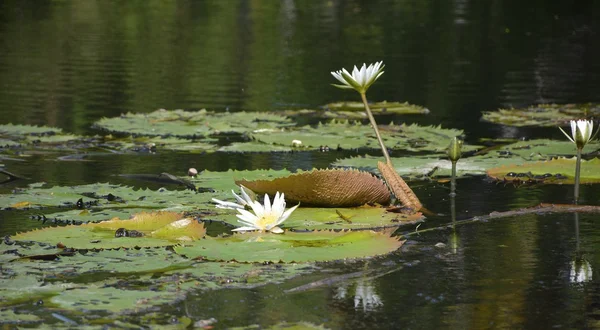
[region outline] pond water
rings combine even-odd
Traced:
[[[103,117],[115,117],[127,112],[151,112],[159,108],[195,110],[262,111],[311,108],[339,100],[358,100],[357,94],[334,88],[330,71],[383,59],[386,72],[369,91],[369,100],[407,101],[427,107],[431,114],[378,117],[379,122],[434,124],[464,130],[467,143],[482,138],[564,138],[557,128],[523,129],[480,122],[481,111],[543,103],[600,102],[600,2],[500,1],[453,0],[315,1],[23,1],[1,1],[0,5],[0,122],[54,126],[75,134],[98,134],[91,124]],[[264,328],[280,322],[309,322],[332,329],[373,328],[472,328],[600,328],[600,282],[595,273],[600,266],[598,214],[539,214],[461,224],[432,232],[425,229],[453,223],[448,183],[414,181],[409,184],[432,213],[417,230],[415,225],[401,227],[397,233],[411,233],[402,249],[383,258],[321,266],[326,271],[252,289],[228,289],[189,294],[185,300],[162,308],[163,313],[197,320],[215,318],[217,329],[257,324]],[[298,169],[325,168],[337,159],[366,153],[354,150],[322,152],[252,154],[159,152],[154,154],[100,154],[81,161],[58,161],[55,154],[32,154],[0,160],[6,169],[28,178],[0,186],[0,194],[41,180],[53,186],[111,182],[155,189],[161,186],[117,176],[126,173],[170,173],[182,175],[192,166],[200,170],[253,169]],[[573,185],[514,186],[475,177],[459,180],[455,206],[457,220],[546,203],[572,203]],[[43,226],[29,217],[40,211],[0,211],[0,236]],[[330,283],[302,292],[285,291],[310,282],[372,268],[377,274]],[[583,185],[581,203],[600,206],[598,185]],[[592,269],[589,277],[572,276],[581,267]]]

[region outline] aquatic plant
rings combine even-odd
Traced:
[[[447,151],[447,154],[452,163],[451,184],[451,195],[455,195],[456,185],[456,163],[460,158],[462,154],[462,147],[463,141],[458,139],[456,136],[451,141]]]
[[[351,75],[345,68],[330,73],[343,85],[333,84],[333,86],[344,89],[355,89],[361,96],[367,115],[375,133],[383,154],[387,163],[379,163],[378,167],[390,189],[401,202],[403,205],[416,211],[420,210],[423,207],[418,198],[406,183],[394,169],[387,149],[383,141],[374,117],[371,111],[366,97],[366,93],[369,87],[384,73],[383,68],[385,67],[382,61],[369,65],[363,64],[360,71],[355,65]]]
[[[592,139],[593,125],[593,121],[583,120],[571,120],[570,122],[572,133],[572,137],[567,134],[563,129],[559,127],[562,133],[572,142],[576,144],[577,152],[577,156],[575,176],[574,198],[576,203],[578,202],[579,196],[580,173],[581,163],[581,156],[582,150],[587,143]]]
[[[245,226],[234,229],[234,231],[252,231],[256,230],[277,233],[283,233],[283,230],[277,226],[284,222],[299,205],[299,204],[285,211],[286,203],[283,193],[276,192],[272,205],[268,194],[264,194],[264,205],[257,201],[251,199],[242,185],[241,189],[242,193],[242,198],[233,192],[233,194],[240,204],[218,200],[213,198],[213,201],[217,203],[216,208],[236,209],[240,214],[237,215],[238,221]],[[244,209],[249,206],[254,213]]]

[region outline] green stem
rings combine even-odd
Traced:
[[[456,196],[456,167],[457,163],[456,161],[452,161],[451,183],[451,189],[450,196],[452,197]]]
[[[574,199],[576,205],[578,203],[579,195],[580,176],[581,158],[582,149],[581,148],[577,148],[576,167],[575,176],[574,195]]]
[[[391,162],[390,157],[381,137],[377,124],[368,104],[366,96],[366,93],[360,93],[361,97],[371,124],[374,130],[382,151],[387,163],[391,165]]]

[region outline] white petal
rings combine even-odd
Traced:
[[[249,204],[253,202],[253,199],[246,193],[246,189],[249,189],[241,185],[241,193],[244,199],[246,200],[247,204]]]
[[[218,205],[214,205],[218,208],[223,209],[234,209],[234,210],[238,209],[242,209],[245,207],[236,203],[224,201],[214,198],[212,198],[212,201],[216,203]]]
[[[572,137],[574,141],[576,139],[576,135],[577,123],[575,120],[571,120],[570,122],[572,130]]]
[[[284,212],[282,216],[279,219],[277,223],[277,225],[278,225],[285,221],[295,210],[300,204],[297,205]]]
[[[256,231],[257,229],[258,228],[248,227],[239,227],[232,230],[233,231]]]
[[[270,199],[268,194],[265,194],[264,201],[264,214],[270,214],[271,212],[271,204]]]
[[[280,228],[278,227],[274,227],[269,230],[271,233],[280,234],[285,232]]]

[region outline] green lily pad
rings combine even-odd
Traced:
[[[539,126],[546,127],[567,125],[570,120],[597,118],[600,114],[600,104],[586,103],[588,104],[541,104],[535,105],[525,108],[500,109],[496,111],[483,112],[482,119],[489,122],[511,126],[521,127],[532,126]]]
[[[368,125],[363,125],[357,122],[352,123],[347,121],[333,121],[326,124],[320,124],[316,127],[307,126],[287,129],[276,129],[252,133],[251,137],[260,142],[283,146],[291,146],[293,140],[299,140],[307,148],[318,148],[323,145],[332,148],[352,149],[359,148],[367,148],[376,149],[380,148],[372,128]],[[440,127],[411,125],[396,125],[392,124],[387,126],[379,126],[382,136],[387,148],[411,151],[435,151],[440,152],[446,149],[451,138],[462,134],[462,131],[453,129],[444,129]],[[463,151],[477,150],[477,146],[464,146]]]
[[[134,151],[147,150],[151,152],[159,152],[163,150],[184,151],[192,153],[205,152],[210,152],[215,151],[218,147],[217,145],[210,142],[217,142],[213,139],[208,139],[196,140],[172,137],[152,136],[153,137],[141,136],[133,137],[114,139],[108,142],[108,145],[117,150],[130,150]]]
[[[15,324],[32,323],[41,322],[42,320],[38,316],[27,313],[15,313],[14,311],[6,309],[8,310],[0,310],[0,324]]]
[[[37,136],[50,135],[54,135],[62,133],[62,129],[58,128],[42,126],[21,125],[5,124],[0,126],[0,136],[25,136],[30,135]]]
[[[264,143],[253,141],[248,142],[236,142],[229,145],[220,147],[217,151],[226,152],[243,152],[241,153],[250,152],[281,152],[302,151],[305,149],[301,148],[293,148],[290,143],[290,146],[282,146]]]
[[[238,234],[225,238],[208,238],[197,241],[189,245],[174,247],[175,251],[190,258],[196,258],[200,257],[210,260],[228,261],[233,260],[240,262],[300,262],[329,261],[353,258],[361,258],[386,254],[399,248],[403,242],[388,234],[371,231],[341,232],[324,231],[320,232],[301,233],[287,232],[283,234],[248,233]]]
[[[134,189],[130,187],[105,183],[97,183],[85,185],[71,186],[56,186],[49,188],[44,188],[38,184],[25,189],[19,190],[12,194],[6,194],[0,195],[0,203],[2,209],[11,208],[38,208],[55,206],[77,208],[77,203],[80,198],[84,209],[78,208],[78,212],[93,211],[104,208],[145,208],[170,209],[174,211],[183,210],[197,203],[208,202],[213,197],[208,194],[199,194],[190,190],[169,190],[162,188],[158,190],[144,189]]]
[[[430,112],[427,108],[417,105],[410,104],[407,102],[391,102],[384,101],[380,102],[368,103],[373,114],[427,114]],[[365,111],[364,104],[361,102],[336,102],[325,105],[324,108],[333,111],[349,111],[354,112],[358,111],[360,112]]]
[[[115,313],[137,313],[148,309],[157,305],[172,303],[176,300],[184,298],[184,293],[180,292],[159,292],[148,290],[128,290],[120,288],[96,286],[97,285],[90,285],[83,289],[75,289],[63,292],[51,298],[51,302],[63,308],[90,311],[107,311]]]
[[[183,218],[181,214],[166,212],[158,212],[156,213],[141,213],[136,215],[130,220],[112,220],[98,223],[39,229],[14,235],[13,239],[19,241],[31,241],[40,242],[55,246],[59,244],[68,247],[78,249],[102,249],[142,247],[156,247],[173,245],[181,241],[191,241],[203,237],[205,233],[204,225],[195,220]],[[134,231],[137,235],[129,234],[125,234]]]
[[[415,179],[445,177],[451,176],[452,162],[444,155],[438,154],[437,157],[429,156],[399,157],[392,157],[391,160],[396,171],[401,175],[410,179]],[[457,163],[457,169],[456,173],[457,177],[477,175],[485,175],[487,169],[501,165],[523,164],[528,162],[521,157],[507,157],[503,158],[486,155],[461,158]],[[367,155],[363,156],[336,160],[331,166],[344,167],[352,167],[371,172],[378,173],[377,164],[378,161],[386,161],[383,158]]]
[[[364,207],[344,208],[320,208],[300,207],[295,210],[290,216],[280,227],[296,231],[315,230],[353,230],[376,229],[392,227],[422,221],[424,218],[421,213],[407,214],[389,212],[384,208],[380,207],[362,206]],[[224,222],[236,227],[241,226],[236,216],[237,212],[234,210],[215,210],[217,214],[205,217],[211,220]]]
[[[194,111],[175,110],[171,111],[162,109],[146,114],[129,113],[119,117],[109,118],[104,118],[97,122],[95,126],[110,132],[124,133],[149,136],[169,136],[193,138],[225,133],[244,133],[264,129],[283,127],[293,125],[289,119],[283,116],[271,113],[251,112],[238,112],[234,113],[224,112],[217,113],[204,110]]]
[[[368,119],[364,106],[362,102],[335,102],[325,105],[320,110],[314,109],[282,110],[277,113],[291,117],[299,117],[304,118],[309,117],[327,119]],[[371,110],[374,115],[383,115],[416,114],[428,114],[430,110],[421,106],[409,104],[408,102],[390,102],[384,101],[369,104]]]
[[[573,184],[575,171],[576,157],[572,158],[562,158],[536,162],[520,165],[506,166],[488,169],[487,174],[492,178],[498,180],[529,182],[555,184]],[[596,158],[588,161],[582,160],[580,178],[580,183],[600,183],[600,159]]]
[[[512,155],[516,155],[528,160],[546,160],[558,156],[571,156],[576,154],[576,148],[575,144],[569,141],[560,141],[544,139],[534,139],[536,140],[521,141],[494,149],[494,153],[489,153],[501,157],[509,157]],[[583,154],[585,154],[600,149],[600,143],[597,141],[592,141],[583,148]]]

